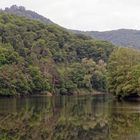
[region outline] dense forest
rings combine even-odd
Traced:
[[[104,41],[100,41],[87,37],[83,35],[76,35],[68,32],[61,28],[56,25],[47,25],[34,20],[30,20],[26,18],[1,12],[0,17],[0,84],[0,95],[19,95],[23,96],[25,95],[39,93],[48,92],[56,94],[72,94],[76,92],[81,89],[84,89],[90,92],[94,89],[101,91],[106,91],[106,78],[107,72],[106,67],[106,63],[114,47],[111,43]]]
[[[42,93],[45,94],[49,93],[54,94],[70,95],[79,93],[90,93],[94,91],[108,92],[112,93],[117,96],[121,97],[125,97],[129,95],[138,95],[140,92],[140,51],[130,48],[119,48],[115,46],[111,43],[106,41],[101,41],[79,34],[74,34],[60,27],[55,24],[51,24],[47,25],[38,21],[29,19],[24,17],[21,17],[3,12],[1,12],[0,15],[0,95],[5,96],[23,96]]]

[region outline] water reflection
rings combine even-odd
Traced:
[[[0,100],[0,140],[46,140],[140,140],[140,115],[139,110],[140,103],[134,103],[120,102],[112,101],[108,96],[102,95],[97,96],[67,97],[47,97],[43,96],[20,99],[14,99],[16,98],[9,99],[5,98]]]

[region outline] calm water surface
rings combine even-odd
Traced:
[[[95,96],[69,97],[50,97],[42,96],[26,98],[22,99],[10,98],[0,98],[0,140],[140,140],[140,103],[136,102],[121,102],[113,101],[109,96],[101,95]]]

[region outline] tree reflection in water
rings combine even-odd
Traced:
[[[139,104],[135,103],[124,103],[114,102],[107,96],[93,96],[71,97],[42,97],[35,97],[20,99],[5,99],[0,99],[0,139],[5,140],[66,140],[126,140],[139,140],[140,138],[139,131],[140,133],[140,121]]]

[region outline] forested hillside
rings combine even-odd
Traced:
[[[0,95],[24,95],[46,92],[44,93],[50,92],[54,94],[72,94],[81,89],[86,89],[87,91],[91,91],[94,89],[101,91],[106,91],[106,63],[108,60],[109,56],[112,51],[114,46],[110,43],[105,41],[99,41],[83,35],[77,35],[70,33],[59,27],[55,25],[47,25],[40,22],[34,20],[30,20],[23,17],[19,17],[15,15],[11,15],[6,13],[1,13],[0,16],[0,84]]]
[[[95,29],[94,30],[96,31],[84,31],[86,32],[75,30],[67,30],[74,33],[83,34],[90,37],[102,40],[106,40],[109,41],[118,46],[123,46],[127,47],[129,46],[140,49],[140,32],[139,30],[123,29],[108,31],[100,32]],[[49,19],[33,11],[29,10],[22,6],[12,5],[9,9],[8,7],[1,11],[20,16],[23,16],[27,18],[37,20],[42,22],[46,24],[56,24]]]

